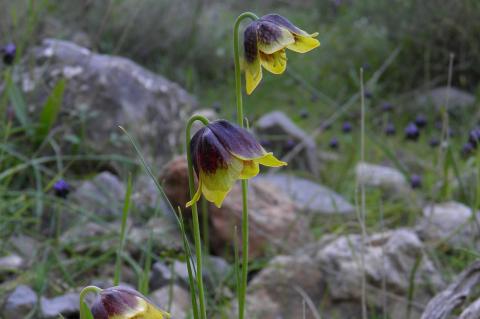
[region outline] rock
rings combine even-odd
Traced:
[[[453,109],[459,107],[465,107],[471,105],[475,102],[475,96],[469,93],[453,87],[452,88],[444,87],[439,87],[426,92],[425,92],[417,96],[415,101],[415,105],[422,106],[428,106],[432,105],[439,109],[445,106],[447,99],[447,95],[449,102],[449,109]]]
[[[311,239],[307,221],[305,217],[297,213],[297,209],[293,202],[282,192],[274,188],[270,183],[260,180],[254,179],[249,182],[248,204],[249,210],[249,255],[253,258],[265,255],[269,252],[287,252],[293,250]],[[232,249],[234,242],[234,230],[236,225],[238,234],[240,235],[242,210],[242,195],[240,183],[236,183],[220,208],[211,205],[209,209],[209,218],[211,226],[209,234],[211,248],[218,255],[224,253],[226,248]]]
[[[0,257],[0,273],[3,272],[19,271],[24,265],[24,259],[16,254],[11,254],[13,255],[3,256],[5,257]]]
[[[62,107],[62,116],[84,117],[86,138],[95,142],[90,144],[103,153],[123,154],[129,156],[134,154],[132,146],[124,134],[118,128],[119,124],[124,127],[138,140],[146,159],[157,164],[164,163],[173,155],[179,144],[183,143],[186,117],[196,105],[196,101],[180,86],[143,68],[130,60],[121,57],[98,54],[71,42],[53,39],[45,39],[42,44],[34,49],[32,60],[27,59],[20,69],[23,73],[18,74],[23,90],[28,96],[28,101],[34,101],[31,111],[36,114],[40,113],[38,109],[42,104],[37,101],[44,101],[53,86],[60,78],[68,79]]]
[[[409,185],[404,175],[399,171],[393,168],[388,167],[384,166],[371,164],[367,163],[359,163],[356,167],[356,176],[359,183],[369,187],[379,188],[383,190],[392,192],[396,193],[399,192],[404,193],[409,191]]]
[[[39,245],[39,241],[31,237],[23,235],[18,235],[10,238],[8,241],[14,251],[18,253],[24,260],[26,262],[29,264],[34,260],[35,260],[35,256],[38,251]]]
[[[127,249],[134,254],[141,254],[142,249],[146,249],[146,245],[151,238],[152,249],[155,253],[169,251],[176,252],[183,251],[183,242],[179,227],[174,220],[168,216],[164,217],[156,217],[152,218],[144,225],[137,226],[132,228],[128,235],[129,242],[127,244]]]
[[[302,151],[289,162],[289,166],[309,171],[315,176],[318,176],[319,171],[318,162],[316,156],[317,153],[315,140],[300,128],[286,115],[282,112],[278,111],[274,111],[263,116],[255,123],[255,130],[263,144],[267,143],[266,149],[274,151],[276,156],[280,158],[291,150],[297,145],[301,143],[304,145]]]
[[[247,302],[247,318],[277,319],[278,318],[303,318],[303,302],[307,296],[317,305],[322,296],[325,292],[324,280],[321,273],[314,260],[308,256],[304,255],[302,256],[278,256],[271,260],[264,269],[262,269],[250,283],[248,287]],[[307,308],[304,318],[309,319],[318,318],[312,313],[312,309]],[[233,314],[237,314],[236,309]]]
[[[157,262],[153,265],[150,277],[149,286],[151,290],[155,290],[160,288],[171,283],[173,279],[173,274],[171,268],[164,263],[162,262]]]
[[[131,198],[136,210],[141,214],[147,216],[152,216],[150,215],[158,209],[162,216],[167,215],[168,212],[172,213],[169,205],[161,195],[159,194],[154,182],[148,175],[139,175],[133,184],[132,196]]]
[[[297,214],[297,208],[287,195],[274,187],[269,183],[257,177],[249,181],[249,227],[250,253],[252,257],[266,255],[268,250],[281,251],[291,251],[311,238],[305,216]],[[209,234],[210,246],[217,255],[225,254],[226,249],[232,249],[234,242],[234,229],[236,225],[239,231],[241,227],[242,203],[242,196],[240,183],[236,183],[220,208],[210,204],[208,214],[210,227]],[[174,207],[185,207],[185,203],[189,201],[187,164],[185,157],[178,157],[167,165],[163,170],[162,177],[165,192]]]
[[[371,308],[382,309],[384,299],[387,312],[392,319],[402,319],[407,318],[408,301],[406,297],[409,292],[410,277],[415,268],[415,288],[413,292],[412,318],[419,318],[422,308],[417,306],[426,303],[433,295],[435,291],[440,289],[443,285],[442,277],[426,253],[423,244],[414,232],[406,229],[401,229],[381,233],[373,234],[367,237],[364,253],[365,268],[367,287],[367,303]],[[362,251],[360,235],[346,235],[321,243],[315,258],[317,265],[322,269],[331,301],[328,309],[324,308],[327,313],[333,311],[345,309],[357,314],[361,312],[360,303],[362,292],[361,286],[362,274],[360,255]],[[350,316],[342,312],[338,312],[338,316],[342,318],[356,318],[359,316]],[[384,283],[388,294],[381,292]]]
[[[62,245],[68,250],[72,250],[78,253],[84,253],[90,250],[103,253],[115,247],[117,247],[120,230],[120,226],[118,223],[101,225],[93,222],[89,222],[85,224],[80,224],[69,229],[61,236]]]
[[[19,285],[6,299],[4,304],[2,308],[2,319],[11,319],[26,318],[29,313],[33,310],[37,302],[37,296],[35,292],[28,286],[24,285]]]
[[[191,298],[189,292],[185,289],[177,285],[170,286],[166,286],[160,289],[153,292],[150,297],[153,302],[159,307],[167,311],[171,314],[173,318],[178,319],[185,319],[187,318],[191,308]]]
[[[105,217],[109,219],[120,219],[122,214],[123,205],[123,201],[125,194],[125,188],[122,182],[114,175],[109,172],[102,172],[94,177],[93,179],[85,181],[71,194],[70,198],[88,212],[97,215],[95,216]]]
[[[472,209],[460,203],[454,202],[447,202],[445,203],[427,205],[423,210],[423,216],[417,228],[417,232],[423,240],[435,242],[436,245],[439,242],[445,242],[453,247],[460,248],[476,246],[480,238],[477,226],[472,218]]]
[[[352,214],[355,212],[355,208],[341,196],[330,189],[324,186],[303,178],[284,174],[268,174],[264,175],[258,176],[257,180],[264,181],[270,183],[280,190],[288,194],[298,208],[304,211],[325,214]]]
[[[68,293],[67,294],[49,299],[44,297],[41,298],[41,305],[40,303],[41,311],[41,315],[43,319],[55,319],[62,315],[63,317],[67,317],[78,316],[79,312],[79,293]]]

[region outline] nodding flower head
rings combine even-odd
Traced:
[[[416,116],[415,120],[415,124],[416,124],[418,128],[422,128],[426,126],[427,124],[427,119],[424,114],[420,114]]]
[[[15,44],[11,43],[9,43],[2,48],[1,51],[3,54],[3,60],[6,65],[10,65],[14,62],[16,53],[16,48]]]
[[[352,131],[352,124],[349,122],[347,121],[342,124],[342,132],[344,133],[348,133]]]
[[[319,33],[310,34],[297,27],[284,17],[276,14],[270,14],[250,23],[244,31],[244,51],[246,86],[246,90],[247,94],[251,94],[261,81],[262,77],[262,67],[274,74],[280,74],[285,71],[287,62],[286,49],[301,53],[305,53],[319,46],[320,42],[315,38]]]
[[[259,172],[259,164],[271,167],[277,167],[287,165],[286,163],[279,160],[270,153],[266,152],[253,136],[246,130],[230,123],[224,120],[218,120],[211,123],[199,130],[191,139],[190,150],[195,171],[198,178],[198,189],[191,201],[187,203],[188,207],[197,202],[202,194],[209,201],[220,207],[224,199],[231,189],[236,180],[241,179],[248,179],[256,176]]]
[[[396,131],[394,124],[390,122],[388,122],[384,130],[385,134],[388,136],[390,136],[395,135]]]
[[[63,198],[66,198],[70,191],[70,186],[65,180],[61,179],[60,179],[53,185],[53,189],[54,191],[56,196]]]
[[[169,314],[155,307],[148,299],[138,292],[132,289],[120,286],[116,286],[102,290],[92,306],[91,312],[94,319],[136,319],[140,318],[145,319],[167,319],[171,318]]]

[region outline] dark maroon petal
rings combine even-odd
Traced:
[[[257,41],[266,45],[269,45],[273,43],[279,39],[282,35],[282,31],[277,24],[272,23],[268,21],[264,21],[260,20],[258,21],[257,34]]]
[[[264,150],[252,134],[246,130],[230,123],[230,122],[223,120],[218,120],[209,124],[208,127],[214,134],[228,152],[247,158],[255,158],[264,154]]]
[[[244,32],[244,56],[246,60],[248,63],[252,63],[257,57],[258,53],[257,40],[257,23],[254,21],[248,25]]]
[[[91,308],[91,312],[93,316],[94,319],[108,319],[108,314],[103,305],[99,296],[96,301],[94,303]]]
[[[305,34],[305,32],[297,27],[293,24],[287,19],[277,14],[269,14],[262,17],[261,17],[259,21],[267,21],[279,26],[282,26],[286,28],[290,31],[297,34]]]
[[[200,170],[209,173],[213,173],[218,169],[223,168],[227,168],[228,164],[232,157],[230,153],[225,148],[210,128],[210,123],[209,125],[199,130],[193,137],[190,144],[192,159],[197,176],[200,174]]]
[[[138,301],[137,297],[143,297],[138,293],[131,289],[123,287],[114,287],[103,290],[99,295],[99,297],[95,303],[95,304],[100,303],[102,307],[97,306],[96,310],[99,314],[99,316],[103,315],[103,313],[107,313],[107,318],[112,316],[121,314],[129,309],[134,308],[138,305]],[[102,319],[103,317],[98,317]],[[92,309],[93,312],[93,306]]]

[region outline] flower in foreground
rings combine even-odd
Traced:
[[[270,153],[266,152],[253,136],[246,130],[230,123],[224,120],[218,120],[211,123],[199,130],[193,137],[191,141],[190,148],[193,163],[196,174],[198,178],[198,187],[197,191],[190,202],[185,205],[188,207],[197,202],[202,194],[209,201],[220,207],[223,201],[233,186],[236,180],[241,179],[248,179],[256,176],[259,172],[259,164],[271,167],[280,167],[288,164],[279,160]]]
[[[319,33],[314,33],[310,34],[293,25],[288,19],[276,14],[270,14],[250,23],[244,31],[244,51],[246,87],[247,94],[251,94],[261,81],[262,77],[262,67],[274,74],[280,74],[285,71],[287,62],[286,49],[301,53],[305,53],[319,46],[320,42],[315,38]]]
[[[102,290],[92,306],[91,311],[94,319],[166,319],[171,318],[168,313],[158,309],[145,297],[138,292],[132,289],[120,286],[116,286]]]

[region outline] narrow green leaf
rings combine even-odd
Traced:
[[[56,84],[48,98],[43,106],[42,111],[40,115],[39,122],[36,133],[36,140],[40,142],[46,137],[51,129],[57,118],[60,110],[63,98],[65,87],[66,82],[63,78],[56,83]]]
[[[28,118],[27,111],[27,106],[24,98],[20,90],[13,81],[11,77],[7,77],[6,82],[7,80],[7,88],[9,99],[13,107],[16,117],[24,129],[31,134],[31,128],[29,124],[30,122]]]
[[[80,319],[94,319],[92,314],[90,310],[85,302],[82,302],[81,304]]]

